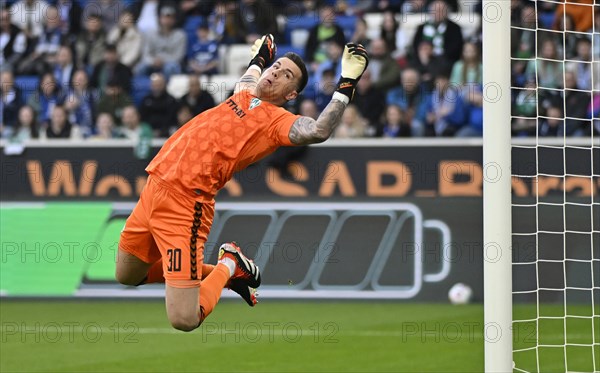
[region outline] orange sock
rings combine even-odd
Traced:
[[[200,322],[202,322],[212,311],[218,302],[220,298],[223,289],[230,277],[230,272],[226,265],[222,264],[217,264],[208,277],[201,282],[200,293]]]

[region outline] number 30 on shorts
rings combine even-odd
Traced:
[[[167,250],[168,260],[168,265],[167,270],[170,272],[177,272],[181,271],[181,249],[175,248],[177,249],[169,249]]]

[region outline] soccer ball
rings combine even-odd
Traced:
[[[456,305],[467,304],[470,300],[472,296],[472,289],[467,285],[463,283],[458,283],[453,285],[451,289],[449,290],[448,297],[451,303]]]

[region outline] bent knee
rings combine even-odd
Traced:
[[[121,284],[131,286],[137,286],[141,284],[144,280],[145,279],[141,279],[137,276],[132,276],[128,274],[124,273],[121,272],[117,270],[115,273],[115,280]]]
[[[188,332],[192,331],[199,327],[200,323],[199,316],[193,317],[175,317],[170,320],[172,327],[176,329],[181,331]]]

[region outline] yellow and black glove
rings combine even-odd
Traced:
[[[357,83],[360,79],[368,65],[369,57],[365,48],[361,44],[349,43],[345,45],[341,61],[341,76],[338,82],[337,88],[333,98],[340,100],[347,104],[352,100]]]
[[[270,65],[274,60],[276,55],[277,49],[274,39],[273,35],[267,34],[256,40],[251,49],[251,54],[252,58],[248,66],[257,65],[261,70]]]

